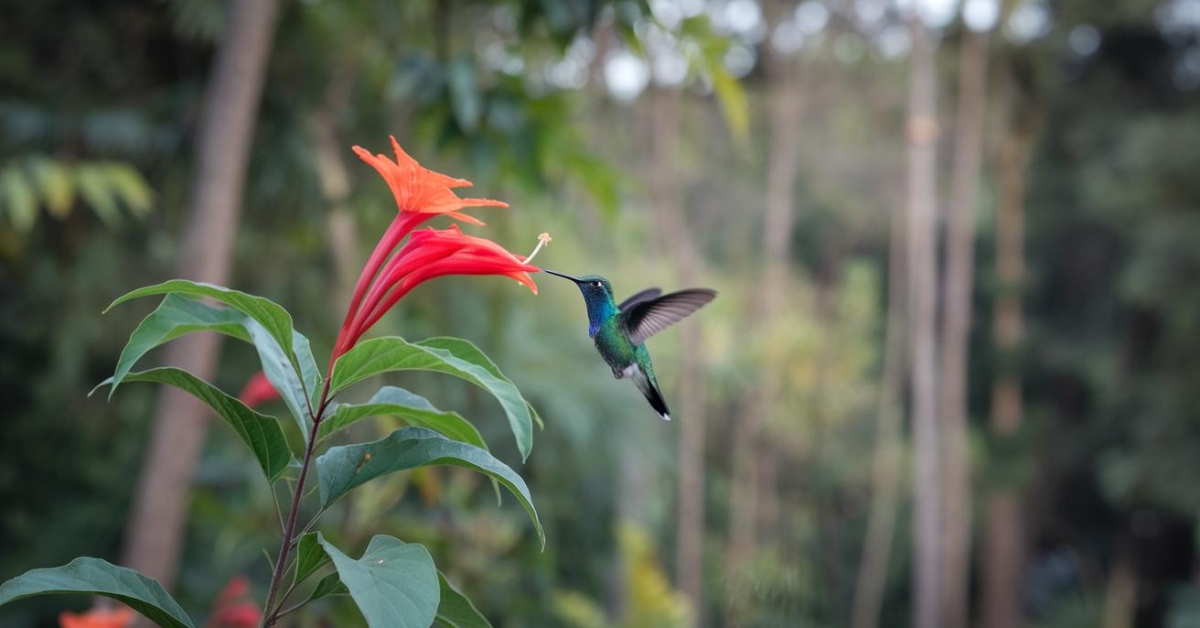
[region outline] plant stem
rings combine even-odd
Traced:
[[[276,608],[272,609],[263,609],[266,610],[270,610],[272,616],[274,616],[277,621],[282,615],[281,610],[289,597],[294,591],[298,583],[294,578],[292,583],[283,593],[279,598]]]
[[[328,402],[330,380],[327,378],[315,413],[311,415],[312,425],[293,496],[287,521],[283,531],[280,550],[264,606],[264,612],[261,628],[267,628],[275,623],[279,615],[274,607],[283,577],[287,569],[287,562],[291,548],[306,479],[316,445],[319,424]]]
[[[315,429],[308,443],[298,479],[286,525],[283,532],[280,550],[268,592],[264,609],[272,609],[278,589],[286,569],[288,556],[291,544],[290,540],[295,527],[301,500],[303,487],[315,445]],[[264,628],[273,625],[275,618],[274,613],[264,616],[262,627]]]
[[[281,618],[297,610],[306,604],[307,600],[306,601],[300,602],[292,606],[277,613],[277,618]]]

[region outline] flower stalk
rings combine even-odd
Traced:
[[[289,569],[288,560],[298,519],[305,483],[315,449],[320,421],[329,402],[329,379],[326,380],[316,414],[310,414],[312,427],[307,439],[306,448],[281,540],[281,546],[270,583],[264,608],[267,612],[263,616],[262,628],[272,627],[280,615],[275,599],[285,575]],[[285,596],[278,601],[280,605],[287,600]]]

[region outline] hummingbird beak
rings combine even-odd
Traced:
[[[578,278],[562,273],[543,268],[542,270],[547,273],[570,280],[578,284],[580,281]]]

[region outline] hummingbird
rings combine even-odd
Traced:
[[[601,356],[610,367],[616,379],[631,379],[653,408],[665,420],[670,420],[669,411],[656,379],[649,354],[644,344],[648,338],[686,317],[715,298],[716,291],[705,288],[686,289],[664,295],[659,288],[648,288],[634,294],[617,305],[610,282],[602,276],[592,275],[577,277],[544,269],[547,273],[573,281],[584,296],[589,320],[588,332]]]

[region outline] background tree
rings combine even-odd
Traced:
[[[946,248],[940,355],[939,419],[944,437],[944,482],[943,505],[944,518],[942,575],[947,589],[943,601],[943,621],[945,626],[965,626],[970,623],[968,609],[973,508],[971,489],[971,468],[967,395],[968,391],[969,348],[975,266],[976,215],[978,211],[987,97],[987,71],[989,32],[994,26],[1000,10],[998,2],[976,1],[963,5],[964,27],[961,32],[957,74],[958,90],[954,127],[950,194],[946,208]]]
[[[225,32],[218,46],[196,135],[198,142],[178,271],[183,278],[219,285],[228,283],[232,249],[239,219],[245,176],[278,8],[274,0],[259,2],[242,0],[230,4]],[[142,469],[125,537],[122,563],[170,587],[174,580],[181,548],[186,502],[210,410],[200,401],[175,387],[165,387],[161,394],[154,429]],[[205,379],[213,377],[220,336],[208,334],[190,336],[171,346],[164,360]]]
[[[936,196],[937,192],[936,147],[939,130],[936,104],[937,96],[935,44],[922,17],[914,11],[908,18],[913,43],[911,60],[907,128],[908,145],[907,184],[908,266],[908,295],[911,354],[911,395],[914,519],[913,523],[914,571],[913,624],[933,628],[941,625],[943,590],[941,553],[943,518],[941,503],[943,468],[942,435],[938,425],[937,412],[936,336],[937,264]]]

